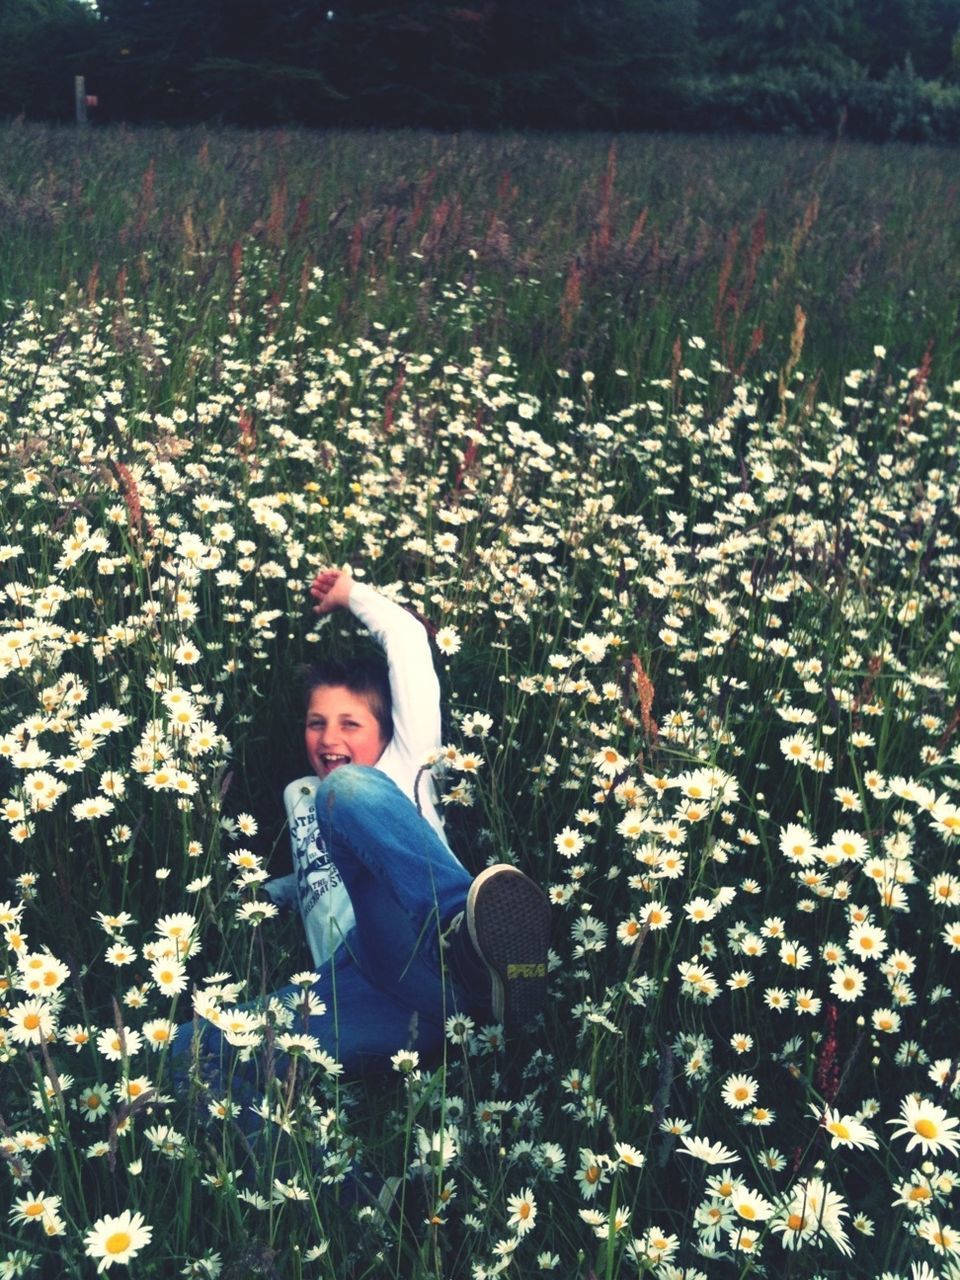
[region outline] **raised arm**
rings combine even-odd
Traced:
[[[429,752],[441,745],[440,690],[425,629],[412,615],[368,585],[354,581],[348,574],[334,570],[321,570],[310,588],[314,611],[321,615],[339,607],[348,608],[361,623],[366,626],[384,651],[388,666],[395,743],[417,766]]]

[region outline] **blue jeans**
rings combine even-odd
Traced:
[[[346,883],[357,921],[312,988],[313,996],[327,1007],[322,1015],[296,1015],[295,1029],[313,1034],[349,1073],[386,1066],[392,1054],[409,1046],[427,1061],[442,1049],[445,1019],[454,1011],[472,1012],[477,1002],[448,971],[441,952],[440,935],[453,916],[463,909],[472,877],[395,783],[376,768],[344,764],[320,783],[315,799],[320,836]],[[223,1097],[231,1082],[234,1100],[245,1105],[262,1093],[264,1081],[256,1053],[248,1063],[237,1062],[236,1052],[211,1023],[179,1026],[170,1047],[175,1085],[185,1088],[191,1055],[196,1050],[202,1078],[215,1094]],[[271,1056],[270,1073],[283,1079],[289,1062],[279,1051]],[[303,988],[290,986],[271,993],[271,998],[303,998]]]

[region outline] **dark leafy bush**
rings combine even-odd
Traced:
[[[860,73],[830,76],[804,69],[768,68],[753,73],[689,78],[676,88],[676,125],[706,131],[737,129],[771,132],[833,134],[843,129],[848,135],[876,141],[897,140],[933,142],[955,142],[960,139],[960,87],[921,79],[908,67],[890,72],[883,80],[871,80]]]

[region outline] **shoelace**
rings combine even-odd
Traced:
[[[463,920],[465,915],[465,911],[460,911],[450,920],[447,927],[440,936],[441,947],[448,950],[452,945],[455,937]]]

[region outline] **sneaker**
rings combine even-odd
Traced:
[[[473,880],[468,893],[465,911],[467,928],[473,947],[490,974],[493,1017],[510,1033],[531,1021],[545,1007],[547,991],[547,954],[550,926],[550,907],[548,897],[530,878],[511,865],[498,864],[488,868]]]

